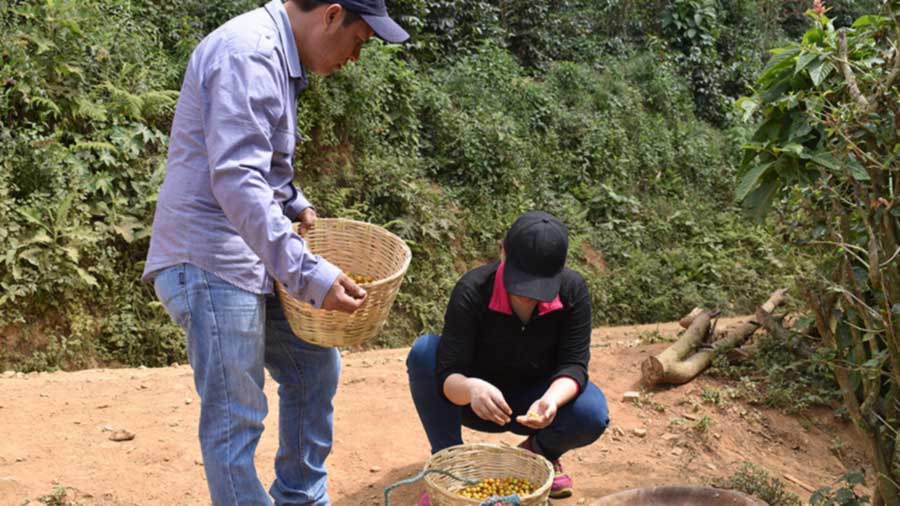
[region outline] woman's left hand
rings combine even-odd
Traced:
[[[540,398],[531,405],[527,413],[524,415],[517,416],[516,421],[522,425],[534,429],[542,429],[550,425],[553,421],[557,412],[557,406],[555,402],[544,398]]]

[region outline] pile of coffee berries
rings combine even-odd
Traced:
[[[527,480],[510,477],[505,478],[489,478],[482,480],[476,484],[458,491],[459,495],[467,498],[480,500],[487,499],[491,497],[504,497],[516,494],[522,497],[535,492],[535,487]]]
[[[352,279],[355,283],[359,284],[366,283],[370,283],[374,281],[374,278],[370,276],[356,275],[357,274],[346,273],[347,276]]]

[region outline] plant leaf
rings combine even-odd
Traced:
[[[749,194],[751,190],[755,188],[760,178],[765,174],[768,169],[774,162],[771,161],[766,163],[760,164],[755,166],[743,176],[736,190],[735,198],[738,202],[743,201],[745,197]]]
[[[836,68],[830,63],[825,61],[820,61],[809,68],[808,73],[814,84],[817,88]]]
[[[795,74],[802,72],[809,64],[819,58],[819,54],[804,52],[798,56],[797,61],[795,68]]]
[[[744,209],[752,218],[758,222],[762,222],[769,210],[776,194],[780,187],[781,183],[775,178],[771,178],[763,183],[746,197],[742,202]]]
[[[865,168],[856,158],[851,156],[848,160],[848,168],[852,177],[858,181],[869,181],[870,177],[868,173]]]
[[[81,280],[90,286],[97,287],[99,286],[96,280],[96,278],[89,273],[84,269],[78,266],[74,266],[77,273]]]

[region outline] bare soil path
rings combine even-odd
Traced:
[[[196,430],[199,408],[188,365],[154,369],[103,369],[64,373],[42,373],[0,378],[0,506],[17,506],[53,492],[56,487],[67,487],[68,497],[86,506],[209,505]],[[718,405],[702,402],[703,390],[723,389],[721,382],[702,376],[689,384],[644,395],[640,403],[622,402],[623,392],[636,389],[641,361],[667,344],[641,345],[640,335],[654,331],[672,338],[678,330],[677,323],[652,325],[595,329],[593,339],[590,377],[607,394],[612,418],[611,428],[597,443],[564,456],[563,462],[576,484],[576,494],[553,505],[579,505],[617,491],[640,486],[693,483],[706,485],[715,478],[731,476],[745,460],[761,466],[805,500],[810,494],[790,478],[815,487],[828,484],[862,459],[858,439],[849,425],[837,421],[828,409],[799,418],[725,399]],[[385,486],[418,473],[428,454],[428,445],[409,396],[404,360],[408,349],[344,352],[341,385],[335,401],[335,447],[328,462],[330,495],[334,506],[380,505]],[[276,383],[267,377],[266,391],[272,407],[256,458],[262,481],[267,484],[273,479],[272,463],[277,447]],[[513,445],[521,440],[515,435],[487,435],[465,431],[466,442],[503,442]],[[393,505],[413,505],[421,487],[411,485],[392,494]],[[136,434],[131,441],[113,442],[108,436],[121,428]]]

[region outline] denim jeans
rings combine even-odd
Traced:
[[[588,383],[575,399],[558,409],[557,415],[550,425],[540,430],[531,429],[516,422],[515,416],[525,414],[532,403],[543,395],[549,386],[551,378],[539,384],[523,385],[501,389],[507,403],[513,411],[513,419],[505,426],[481,419],[468,406],[458,406],[448,401],[441,392],[441,387],[437,383],[436,370],[437,350],[440,337],[435,335],[424,335],[416,340],[407,358],[407,367],[411,392],[415,406],[428,438],[433,453],[453,445],[462,444],[461,425],[483,432],[511,432],[521,435],[533,435],[546,458],[554,461],[569,450],[589,445],[600,437],[609,423],[607,402],[601,390],[592,383]]]
[[[188,358],[193,370],[195,386],[201,400],[199,436],[209,490],[213,506],[262,506],[277,505],[328,505],[324,461],[332,448],[333,400],[340,373],[340,357],[337,349],[320,347],[300,341],[291,331],[276,297],[244,291],[208,272],[189,264],[181,264],[157,272],[154,283],[156,294],[172,318],[186,331]],[[256,474],[254,456],[268,408],[264,390],[264,366],[279,385],[279,445],[275,460],[276,477],[267,494]]]

